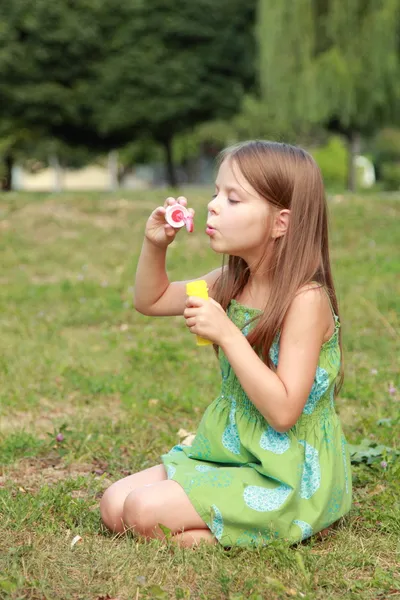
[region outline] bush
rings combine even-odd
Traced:
[[[383,184],[386,189],[391,190],[398,190],[400,187],[400,129],[392,128],[384,128],[375,137],[372,144],[372,155],[378,178]]]
[[[325,186],[329,188],[342,189],[346,187],[347,167],[347,149],[344,141],[338,136],[331,136],[325,146],[309,150],[320,167],[324,180]]]
[[[400,129],[392,128],[384,128],[376,136],[373,142],[373,152],[375,160],[380,163],[400,161]]]
[[[381,165],[381,177],[384,184],[385,189],[390,190],[396,191],[400,189],[400,161],[398,162],[386,162]]]

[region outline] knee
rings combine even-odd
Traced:
[[[125,498],[121,498],[121,494],[114,483],[108,488],[107,488],[100,501],[100,512],[101,518],[105,526],[113,533],[123,533],[125,529],[122,520],[123,506]]]
[[[156,512],[154,502],[146,489],[142,488],[138,488],[129,493],[125,500],[122,513],[122,517],[126,527],[133,531],[133,530],[142,535],[153,537],[154,531],[157,527],[157,520],[155,517]]]

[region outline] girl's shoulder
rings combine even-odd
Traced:
[[[335,331],[338,318],[334,311],[327,289],[322,284],[313,281],[306,284],[299,289],[289,308],[285,321],[290,323],[299,322],[312,324],[313,323],[320,328],[324,332],[323,339],[323,343],[329,340]]]

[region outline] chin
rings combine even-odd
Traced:
[[[214,252],[223,254],[227,253],[227,251],[216,243],[211,237],[210,239],[210,246]]]

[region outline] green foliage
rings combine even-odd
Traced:
[[[385,188],[389,190],[398,190],[400,187],[400,129],[392,128],[385,128],[378,132],[371,144],[371,149],[378,176],[383,183]]]
[[[395,163],[391,162],[386,162],[381,165],[381,178],[384,183],[385,188],[388,190],[400,190],[400,162]]]
[[[392,459],[394,461],[400,455],[400,451],[375,442],[370,439],[363,439],[359,445],[349,445],[349,449],[352,463],[359,463],[364,462],[368,465],[376,463],[380,461]]]
[[[272,115],[289,130],[294,126],[300,131],[305,118],[313,123],[318,121],[320,112],[315,89],[315,70],[313,62],[313,51],[315,31],[314,17],[311,3],[307,0],[299,0],[295,2],[284,0],[277,2],[273,0],[259,0],[257,22],[257,36],[259,47],[259,79],[262,98]]]
[[[351,0],[343,4],[342,0],[330,0],[312,3],[302,0],[294,3],[288,0],[277,3],[272,0],[259,0],[258,38],[260,49],[260,81],[264,100],[273,110],[282,115],[282,120],[296,125],[298,129],[322,122],[344,133],[353,130],[361,132],[371,132],[388,122],[400,120],[400,56],[398,46],[398,26],[400,15],[400,6],[398,0],[389,0],[365,3],[361,0]]]
[[[183,134],[176,139],[174,154],[178,161],[183,157],[198,156],[199,147],[211,148],[215,154],[228,145],[248,139],[287,139],[289,132],[287,124],[279,122],[278,115],[272,113],[268,106],[259,100],[255,95],[247,94],[244,98],[240,111],[230,119],[208,121],[196,127],[193,132]],[[294,131],[290,131],[290,135],[294,136]]]
[[[378,132],[373,141],[372,147],[375,161],[379,164],[385,162],[400,161],[400,129],[392,128],[384,128]]]
[[[101,150],[122,146],[141,136],[165,143],[178,133],[210,119],[228,117],[238,110],[245,89],[252,86],[254,73],[253,65],[254,47],[252,30],[254,1],[243,3],[238,0],[224,0],[216,4],[211,0],[189,3],[184,0],[168,3],[163,0],[155,0],[151,3],[136,1],[126,3],[79,0],[73,3],[55,3],[48,0],[4,0],[2,7],[3,26],[0,30],[0,100],[3,118],[7,117],[14,123],[19,119],[25,126],[75,146],[83,145]]]
[[[104,44],[101,34],[100,3],[96,0],[78,0],[73,6],[65,3],[53,3],[46,0],[38,0],[34,3],[24,0],[3,0],[2,5],[2,26],[0,30],[0,102],[2,106],[2,119],[6,116],[10,119],[49,137],[53,135],[78,143],[83,140],[93,124],[90,106],[91,86],[97,61],[104,59]],[[90,136],[86,141],[89,146]]]
[[[331,136],[326,145],[309,150],[317,162],[322,172],[325,184],[328,188],[339,189],[343,189],[346,183],[347,163],[347,150],[342,138],[338,136]]]

